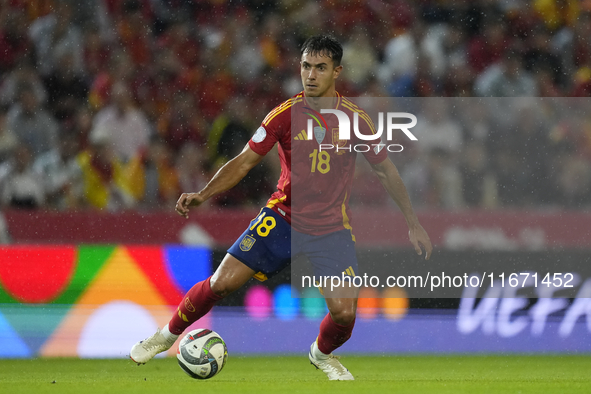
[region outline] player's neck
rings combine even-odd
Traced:
[[[331,108],[336,107],[338,95],[334,88],[328,91],[320,97],[309,97],[304,94],[306,102],[312,109],[318,111],[322,108],[332,107]],[[330,103],[330,105],[326,104]]]

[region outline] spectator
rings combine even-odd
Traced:
[[[388,88],[391,95],[395,97],[430,97],[435,96],[436,82],[430,72],[430,66],[428,58],[419,53],[416,65],[415,72],[411,74],[407,74],[393,81]]]
[[[30,148],[26,144],[21,144],[15,150],[13,160],[4,163],[0,169],[0,182],[2,193],[2,205],[6,207],[25,209],[29,209],[42,208],[45,203],[45,196],[42,178],[33,170],[33,156]]]
[[[456,64],[450,66],[442,82],[442,96],[451,97],[469,97],[473,96],[475,75],[468,65]]]
[[[578,209],[583,208],[588,205],[591,197],[591,163],[583,158],[572,154],[567,154],[562,160],[558,175],[557,184],[559,196],[559,200],[565,207]]]
[[[74,70],[79,74],[84,72],[83,53],[83,38],[80,29],[73,24],[72,17],[72,6],[68,0],[55,0],[54,13],[41,17],[32,23],[30,29],[30,37],[34,43],[37,57],[37,66],[39,71],[42,76],[46,76],[55,71],[59,64],[58,59],[65,54],[71,55]]]
[[[513,48],[506,51],[504,55],[500,61],[491,66],[478,76],[475,83],[475,94],[479,96],[488,97],[507,97],[536,96],[538,92],[535,80],[532,77],[523,67],[521,53],[517,50]]]
[[[504,20],[488,20],[484,25],[482,34],[471,39],[468,45],[468,50],[467,55],[469,64],[475,72],[480,73],[484,71],[503,58],[503,53],[507,50],[509,43],[506,30],[506,25]]]
[[[72,129],[70,135],[77,140],[77,144],[80,152],[87,149],[93,124],[93,115],[90,109],[86,105],[78,108],[75,118],[72,125]]]
[[[178,20],[173,22],[170,26],[158,39],[158,46],[170,48],[173,53],[179,60],[182,65],[189,68],[197,66],[199,61],[201,45],[195,38],[192,33],[194,33],[192,27],[187,21],[182,20]]]
[[[535,75],[541,71],[543,72],[550,71],[552,85],[556,86],[556,84],[564,86],[565,82],[560,57],[553,53],[551,46],[551,37],[548,31],[544,28],[538,28],[533,33],[527,49],[524,54],[524,58],[525,70]],[[541,89],[544,86],[539,85]]]
[[[494,134],[493,125],[491,103],[486,100],[462,99],[454,102],[455,105],[461,108],[459,115],[460,121],[463,129],[463,133],[466,143],[475,143],[486,148],[490,146],[490,137]]]
[[[573,26],[578,18],[580,11],[579,1],[575,0],[535,0],[534,5],[535,9],[541,17],[548,28],[555,31],[564,26]]]
[[[175,53],[171,49],[166,47],[162,47],[156,52],[157,56],[151,69],[150,73],[145,76],[146,81],[142,85],[141,92],[138,96],[141,109],[151,121],[159,122],[164,118],[170,115],[174,109],[176,97],[182,91],[187,90],[180,76],[184,68]]]
[[[412,129],[417,139],[421,142],[418,148],[427,153],[436,148],[446,151],[452,157],[456,157],[461,149],[463,141],[462,131],[460,126],[451,116],[448,102],[443,98],[432,98],[422,101],[421,116],[422,122]]]
[[[111,94],[112,104],[101,110],[95,117],[91,137],[100,140],[106,140],[111,146],[118,159],[124,162],[128,162],[141,154],[147,148],[151,132],[149,123],[144,114],[138,109],[137,109],[128,87],[122,81],[114,84],[111,90]]]
[[[591,47],[588,38],[591,33],[591,11],[587,11],[581,15],[574,28],[564,28],[555,35],[553,41],[557,48],[558,53],[563,54],[562,59],[565,68],[570,78],[568,87],[571,95],[577,97],[587,97],[591,96]]]
[[[462,192],[462,179],[457,160],[454,159],[450,152],[439,148],[431,150],[428,159],[429,177],[427,199],[429,206],[434,207],[448,209],[457,209],[463,207],[464,204]]]
[[[4,105],[11,105],[18,100],[19,92],[19,87],[28,84],[33,90],[38,103],[46,103],[47,99],[47,93],[44,85],[35,67],[29,58],[21,58],[18,62],[15,68],[8,73],[4,79],[0,87],[0,102]]]
[[[413,203],[419,206],[437,208],[456,209],[463,206],[462,193],[462,177],[457,165],[457,161],[452,159],[448,151],[440,148],[435,148],[428,153],[428,155],[418,157],[412,162],[405,167],[401,174],[410,196],[413,199]]]
[[[113,150],[113,146],[105,135],[96,134],[91,136],[90,145],[88,149],[78,154],[77,161],[81,171],[84,190],[84,197],[87,204],[95,209],[106,209],[110,211],[115,211],[134,207],[138,198],[143,192],[142,175],[138,176],[138,172],[133,170],[137,168],[123,165]]]
[[[215,169],[219,168],[241,151],[252,135],[253,125],[249,118],[249,109],[250,107],[246,99],[241,98],[237,98],[228,103],[225,112],[214,121],[208,137],[208,145],[209,161]]]
[[[50,114],[40,106],[34,88],[28,84],[23,84],[18,89],[18,95],[19,99],[18,104],[14,105],[9,111],[8,116],[8,128],[17,135],[20,140],[28,145],[32,150],[34,155],[38,155],[56,147],[59,134],[59,128],[58,124]]]
[[[422,21],[417,20],[408,31],[390,40],[384,49],[384,62],[380,68],[378,76],[383,83],[395,82],[402,77],[414,74],[417,66],[417,60],[420,54],[425,55],[428,62],[431,60],[429,50],[426,46],[425,41],[426,30],[427,28]]]
[[[451,25],[444,30],[440,30],[441,42],[437,44],[441,47],[440,52],[443,58],[439,60],[442,64],[441,69],[441,73],[437,78],[444,78],[452,68],[468,67],[467,44],[465,33],[455,24],[449,24]]]
[[[265,66],[265,60],[261,53],[261,49],[258,38],[256,34],[257,31],[255,27],[254,22],[249,13],[243,13],[237,20],[235,25],[232,29],[233,36],[232,39],[232,44],[235,49],[234,55],[230,58],[230,66],[233,74],[242,82],[258,78],[261,74]]]
[[[346,73],[344,73],[344,77],[354,84],[358,90],[371,77],[375,76],[375,71],[378,66],[378,58],[375,48],[371,45],[370,38],[367,31],[361,25],[357,25],[351,33],[349,41],[343,45],[343,56],[342,63],[346,69]]]
[[[480,207],[485,205],[486,196],[485,182],[489,173],[487,163],[488,160],[486,150],[483,145],[476,143],[469,143],[465,149],[465,153],[462,157],[462,162],[460,167],[460,171],[462,179],[462,192],[463,200],[468,207]]]
[[[539,88],[539,97],[559,97],[563,95],[563,92],[561,88],[555,81],[555,74],[554,70],[547,65],[539,65],[533,70],[534,72],[535,83]]]
[[[464,31],[456,24],[452,23],[445,32],[441,45],[445,60],[443,74],[440,79],[441,81],[441,92],[443,96],[454,97],[462,97],[471,96],[473,90],[474,72],[468,63],[467,46],[467,40]]]
[[[186,143],[181,149],[177,157],[177,172],[179,175],[180,189],[186,191],[190,191],[201,190],[207,183],[209,179],[207,168],[207,156],[205,150],[192,143]]]
[[[258,39],[261,53],[265,63],[265,68],[273,70],[274,69],[279,69],[285,59],[282,57],[280,45],[283,38],[282,23],[281,17],[275,13],[267,13],[264,18],[263,27],[260,31]]]
[[[533,100],[514,103],[517,110],[515,114],[516,118],[511,122],[512,126],[506,134],[505,140],[508,146],[515,152],[519,165],[522,182],[520,187],[523,192],[523,203],[530,205],[548,203],[545,193],[548,176],[548,170],[547,166],[550,161],[550,155],[551,151],[549,137],[549,131],[542,112]]]
[[[468,37],[475,37],[483,33],[487,26],[497,21],[505,19],[505,12],[501,3],[497,0],[485,0],[467,1],[463,1],[445,2],[449,10],[450,18],[451,23],[455,23],[465,32]]]
[[[0,163],[6,161],[12,154],[14,150],[18,144],[18,140],[16,136],[8,126],[7,119],[7,107],[0,107]]]
[[[18,62],[32,54],[32,45],[27,36],[27,28],[26,17],[21,7],[11,7],[8,2],[4,2],[0,8],[0,75],[5,74],[17,68]]]
[[[154,30],[158,36],[160,32],[165,32],[170,28],[174,26],[182,20],[184,25],[194,14],[198,7],[197,2],[189,1],[173,2],[166,0],[151,0],[150,5],[154,14],[153,21]]]
[[[82,190],[82,175],[76,159],[78,152],[78,140],[71,135],[63,135],[57,148],[45,153],[36,159],[33,168],[43,181],[44,189],[47,199],[48,205],[62,210],[70,208],[75,208],[81,206]]]
[[[150,144],[145,165],[145,181],[146,187],[142,202],[144,206],[154,208],[160,206],[165,206],[169,207],[174,205],[181,191],[178,172],[174,164],[172,152],[169,146],[163,141],[156,139]],[[196,171],[196,168],[189,167],[188,171]],[[188,162],[184,162],[186,166]]]
[[[118,19],[117,27],[118,35],[121,43],[127,53],[129,53],[134,63],[139,66],[147,66],[152,59],[151,53],[153,37],[149,24],[144,13],[147,5],[148,1],[141,2],[138,0],[127,0],[122,2],[122,17]]]
[[[90,26],[85,29],[84,36],[84,60],[87,76],[94,76],[99,74],[107,69],[111,51],[110,47],[101,36],[98,29],[93,26]]]
[[[521,169],[518,155],[511,149],[502,149],[495,153],[494,158],[494,172],[496,187],[496,192],[500,205],[504,207],[517,207],[522,206],[523,198],[523,191],[521,187],[524,183],[524,179],[521,175]]]
[[[158,125],[159,133],[171,149],[176,153],[180,150],[183,145],[189,142],[199,145],[204,145],[206,138],[206,125],[200,113],[197,109],[192,95],[185,93],[180,93],[174,96],[173,105],[170,109],[160,120]]]
[[[74,67],[74,62],[71,53],[64,53],[57,59],[58,67],[43,79],[48,93],[49,99],[48,101],[50,110],[56,118],[65,121],[71,120],[74,116],[80,103],[84,103],[88,94],[88,86],[86,80],[82,74],[78,73]]]
[[[228,103],[227,111],[215,121],[209,136],[210,154],[210,163],[212,163],[214,172],[229,160],[237,155],[244,147],[252,135],[253,126],[250,118],[249,105],[245,99],[239,98]],[[218,196],[215,200],[215,204],[226,206],[237,206],[247,204],[256,204],[267,193],[272,192],[273,188],[268,177],[269,171],[264,162],[253,168],[249,173],[239,184],[229,191]],[[258,191],[248,186],[253,183],[259,184]]]
[[[129,86],[135,86],[138,74],[141,74],[129,56],[123,51],[114,50],[109,57],[107,70],[104,70],[93,76],[88,99],[89,104],[94,111],[98,111],[111,103],[110,98],[111,91],[113,84],[117,81],[121,81]],[[142,84],[145,84],[147,77],[143,76]]]

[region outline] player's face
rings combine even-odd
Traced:
[[[307,97],[330,97],[334,96],[335,81],[338,77],[342,69],[342,66],[334,67],[333,61],[329,56],[318,54],[311,56],[308,52],[304,52],[300,63],[301,69],[301,75],[304,92]]]

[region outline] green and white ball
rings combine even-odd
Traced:
[[[226,362],[228,356],[226,344],[220,336],[214,331],[207,329],[197,329],[191,331],[185,335],[179,344],[177,355],[178,362],[181,368],[191,377],[197,379],[207,379],[211,378],[220,372],[223,368]]]

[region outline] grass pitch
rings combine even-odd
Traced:
[[[217,377],[204,381],[191,379],[179,368],[175,358],[158,359],[139,367],[128,360],[35,359],[29,360],[0,360],[0,393],[12,394],[27,393],[91,394],[98,393],[118,394],[179,393],[183,394],[201,392],[220,394],[225,393],[306,393],[336,393],[341,394],[356,393],[591,393],[591,356],[424,356],[372,357],[346,356],[341,360],[354,374],[356,382],[329,382],[324,374],[310,365],[305,355],[297,357],[230,357],[224,369]]]

